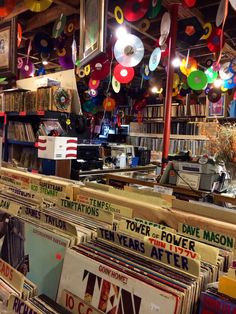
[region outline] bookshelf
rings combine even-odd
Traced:
[[[206,136],[198,135],[187,135],[175,134],[171,134],[170,137],[172,139],[189,140],[207,140],[207,138]],[[130,132],[130,136],[133,137],[141,137],[154,138],[158,138],[162,139],[163,138],[163,134],[147,133],[142,133]]]

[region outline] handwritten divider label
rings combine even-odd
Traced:
[[[65,194],[67,198],[72,199],[73,197],[73,187],[72,183],[68,183],[68,182],[63,184],[63,183],[58,182],[58,180],[45,178],[42,178],[39,183],[39,184],[42,190],[43,189],[57,191],[57,192]]]
[[[66,198],[66,193],[58,191],[58,190],[48,188],[44,186],[33,184],[31,184],[30,187],[31,191],[40,195],[42,195],[47,199],[65,198]]]
[[[235,244],[235,238],[232,237],[228,235],[216,232],[205,230],[198,227],[195,227],[187,224],[179,223],[178,226],[178,233],[179,233],[188,237],[196,239],[202,242],[210,244],[217,247],[229,250],[234,250]]]
[[[82,193],[77,196],[77,201],[78,201],[88,206],[92,206],[96,208],[111,212],[112,213],[130,218],[132,218],[133,214],[133,210],[130,208],[119,205],[105,201],[101,199],[93,198],[86,195]]]
[[[11,265],[5,262],[4,260],[0,259],[0,278],[4,280],[6,282],[13,288],[19,292],[20,294],[23,292],[24,280],[25,278],[23,274],[22,274],[11,266]]]
[[[174,233],[176,233],[176,230],[167,226],[166,226],[162,224],[153,222],[139,218],[136,218],[135,216],[134,220],[142,224],[144,224],[150,226],[151,226],[164,230]]]
[[[5,198],[0,198],[0,211],[5,212],[11,215],[17,216],[21,209],[21,205],[17,203],[12,201]]]
[[[39,198],[38,195],[37,195],[33,193],[29,190],[24,190],[14,187],[9,187],[6,189],[13,193],[22,197],[32,199],[40,199],[38,200],[42,201],[42,198]]]
[[[9,301],[8,300],[8,305],[7,307],[10,312],[11,313],[15,313],[20,314],[18,313],[31,314],[42,314],[43,312],[39,310],[30,303],[19,298],[19,297],[12,295],[11,294]]]
[[[65,199],[59,199],[57,202],[58,206],[68,211],[71,211],[75,213],[80,215],[80,214],[106,223],[111,224],[113,223],[114,215],[113,213],[100,209],[90,205],[86,205],[83,203],[76,201],[69,200]]]
[[[77,296],[66,290],[63,290],[61,294],[60,301],[60,305],[61,305],[66,309],[70,311],[70,313],[75,314],[81,313],[88,314],[100,314],[104,313],[100,311],[89,305],[83,300]]]
[[[77,236],[76,226],[68,222],[49,214],[33,208],[23,206],[21,212],[19,215],[21,217],[27,218],[35,221],[39,221],[44,224],[48,225],[54,228],[61,230],[65,233],[71,235]]]
[[[178,253],[172,252],[160,247],[157,247],[141,239],[130,237],[127,235],[113,231],[101,228],[98,228],[97,233],[97,237],[103,241],[110,243],[119,247],[122,247],[126,250],[128,250],[140,255],[140,254],[150,259],[159,263],[164,264],[176,269],[181,272],[187,273],[194,276],[199,277],[200,273],[200,261],[196,259],[192,259],[188,257],[179,255]]]
[[[197,253],[201,256],[201,260],[212,264],[217,265],[217,261],[219,254],[219,249],[197,241],[188,238],[174,233],[151,226],[146,226],[139,223],[133,224],[133,221],[126,219],[118,223],[118,231],[128,234],[135,237],[142,238],[142,239],[146,236],[148,236],[183,248]]]

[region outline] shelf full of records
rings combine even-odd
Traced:
[[[138,133],[158,134],[162,134],[164,130],[164,122],[154,123],[156,122],[148,123],[141,123],[131,122],[130,125],[130,131],[131,133],[135,133],[140,132]],[[172,121],[171,126],[171,134],[188,135],[200,135],[198,123],[194,123],[178,122]]]
[[[191,151],[192,155],[194,156],[201,155],[205,153],[207,153],[206,145],[206,141],[204,140],[197,140],[191,139],[193,140],[181,139],[171,139],[170,142],[169,152],[170,154],[174,154],[179,152],[188,150]],[[162,151],[163,143],[163,139],[161,138],[151,138],[145,137],[145,134],[142,134],[141,138],[140,136],[129,137],[128,142],[128,144],[136,146],[141,146],[146,147],[154,151]]]
[[[7,133],[8,139],[9,139],[21,141],[26,142],[35,142],[36,140],[36,138],[31,123],[25,123],[14,121],[9,121],[8,128],[8,135]]]
[[[0,259],[0,280],[9,277],[6,286],[0,285],[0,298],[13,313],[21,313],[18,308],[24,308],[24,313],[87,313],[142,314],[156,313],[165,314],[185,314],[196,313],[201,297],[201,293],[205,291],[207,284],[218,280],[221,272],[227,271],[233,260],[233,252],[235,245],[236,226],[230,222],[225,227],[226,233],[221,232],[225,224],[219,222],[219,230],[216,230],[216,221],[204,218],[204,224],[187,225],[190,219],[173,213],[172,204],[173,197],[156,193],[142,195],[138,190],[133,192],[117,190],[111,187],[93,183],[82,185],[77,182],[21,172],[13,169],[1,168],[0,173],[0,204],[1,222],[6,225],[3,243],[1,248],[2,263]],[[27,280],[25,287],[26,294],[13,292],[17,290],[10,284],[11,268],[24,274],[22,284]],[[227,211],[223,208],[224,216],[227,216]],[[154,223],[148,217],[153,217]]]

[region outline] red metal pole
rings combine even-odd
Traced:
[[[163,139],[162,162],[162,173],[168,162],[168,157],[170,140],[171,118],[172,96],[174,69],[172,62],[175,57],[176,50],[177,28],[177,23],[179,4],[171,4],[170,12],[171,16],[171,25],[169,41],[169,54],[167,70],[166,96],[165,101],[165,107],[164,126]]]

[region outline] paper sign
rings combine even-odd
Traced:
[[[189,188],[190,185],[193,189],[198,190],[200,185],[200,180],[201,174],[189,173],[178,171],[179,176],[177,176],[177,180],[176,185],[179,186],[183,186]]]

